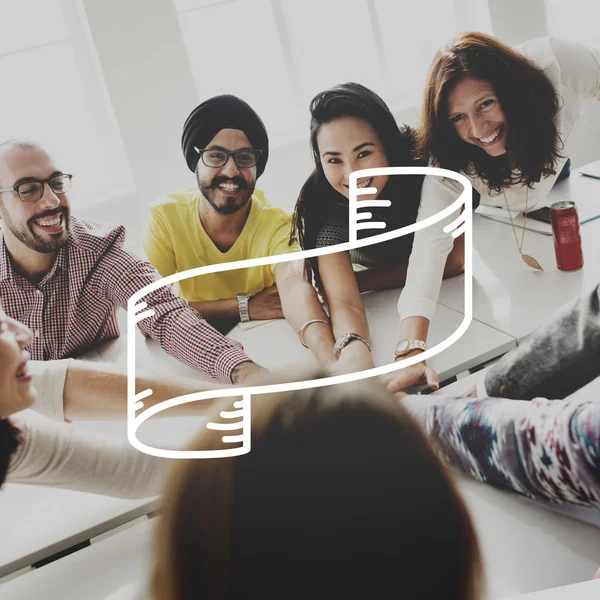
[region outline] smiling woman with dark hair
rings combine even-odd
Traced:
[[[420,152],[430,158],[430,165],[461,172],[468,177],[482,205],[495,206],[526,213],[545,204],[547,194],[556,182],[569,174],[570,133],[588,99],[600,100],[600,52],[570,41],[553,38],[535,39],[514,49],[488,35],[472,32],[462,34],[436,54],[427,80],[418,141]],[[400,338],[426,340],[430,321],[435,311],[446,257],[453,248],[453,239],[443,231],[444,226],[455,220],[458,212],[416,233],[405,285],[398,307],[401,319]],[[440,212],[454,202],[462,191],[462,186],[455,180],[427,176],[423,184],[418,220],[422,220]],[[507,249],[507,260],[515,260],[520,255],[529,268],[541,269],[534,257],[527,255],[527,235],[515,247]]]
[[[298,240],[304,250],[349,242],[349,176],[352,171],[373,168],[424,166],[424,162],[415,158],[415,132],[408,126],[399,127],[387,105],[376,93],[357,83],[345,83],[321,92],[314,97],[310,104],[311,122],[310,139],[315,168],[300,192],[294,215],[292,240]],[[312,261],[316,282],[328,300],[334,337],[338,341],[345,332],[354,332],[367,339],[368,329],[360,292],[404,286],[408,262],[413,243],[413,234],[351,251],[324,255]],[[396,230],[413,224],[417,217],[423,176],[397,176],[381,175],[359,180],[358,187],[375,188],[375,193],[361,195],[361,200],[385,199],[391,201],[391,206],[370,208],[371,220],[385,223],[385,229],[359,230],[358,237],[363,238]],[[391,375],[399,389],[415,383],[426,382],[432,387],[437,387],[437,376],[432,369],[423,366],[396,371]],[[355,342],[342,352],[342,362],[350,362],[354,370],[374,367],[367,347]],[[462,253],[462,238],[447,261],[444,276],[450,276],[461,272],[454,267],[454,255]],[[323,325],[311,325],[304,336],[318,335]]]

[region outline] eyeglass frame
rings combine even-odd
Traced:
[[[199,154],[199,158],[206,167],[211,168],[221,168],[226,165],[232,156],[237,167],[241,169],[248,169],[256,166],[262,154],[262,150],[253,148],[241,149],[231,151],[221,148],[206,148],[200,149],[194,146],[194,150]],[[203,158],[204,153],[213,150],[227,154],[226,155],[226,159],[224,163],[218,166],[207,165]],[[251,166],[241,166],[237,163],[236,154],[245,152],[250,152],[256,155],[256,162]]]
[[[63,192],[56,192],[50,184],[50,181],[58,177],[67,177],[72,186],[73,175],[66,173],[55,173],[50,177],[42,180],[33,178],[19,183],[11,188],[0,189],[0,193],[5,192],[15,192],[21,201],[25,203],[30,203],[39,201],[43,197],[45,190],[45,185],[47,184],[55,195],[62,195],[68,192],[71,188]],[[23,185],[30,184],[28,183],[38,183],[42,184],[42,190],[40,196],[34,200],[24,200],[18,190]]]

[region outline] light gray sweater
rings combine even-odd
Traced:
[[[38,391],[38,399],[33,410],[26,410],[10,418],[20,430],[22,441],[12,458],[6,481],[10,483],[20,483],[51,486],[124,498],[144,498],[158,495],[162,489],[169,461],[142,453],[131,446],[128,441],[79,429],[64,422],[63,392],[70,359],[44,362],[31,361],[30,366],[34,385]]]

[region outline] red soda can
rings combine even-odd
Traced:
[[[566,271],[574,271],[582,268],[584,263],[582,249],[578,215],[575,203],[571,201],[563,201],[552,204],[550,208],[550,214],[553,233],[554,243],[557,265],[558,269]]]

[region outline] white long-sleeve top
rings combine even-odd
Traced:
[[[590,99],[600,100],[600,52],[577,43],[557,38],[550,37],[532,40],[517,47],[520,52],[543,70],[558,94],[561,107],[555,118],[555,124],[564,146],[558,151],[564,158],[558,161],[555,175],[540,179],[528,193],[525,185],[514,185],[504,191],[511,210],[524,211],[527,196],[527,211],[544,205],[544,200],[554,184],[570,152],[569,139],[573,126],[582,113],[584,105]],[[446,259],[453,246],[452,235],[443,232],[443,227],[457,218],[458,212],[435,224],[415,233],[405,286],[399,299],[398,308],[401,320],[413,316],[421,316],[431,320],[437,303]],[[421,200],[417,221],[422,220],[438,213],[456,200],[462,191],[462,185],[457,181],[434,176],[427,176],[422,187]],[[468,177],[473,186],[481,195],[480,205],[505,207],[502,194],[491,192],[479,177]]]
[[[11,421],[21,431],[21,441],[11,461],[5,482],[43,485],[125,498],[144,498],[158,495],[161,491],[170,461],[145,454],[132,447],[128,441],[79,429],[64,422],[63,395],[66,376],[70,359],[44,362],[31,361],[30,368],[38,395],[34,410],[26,410],[11,417]]]

